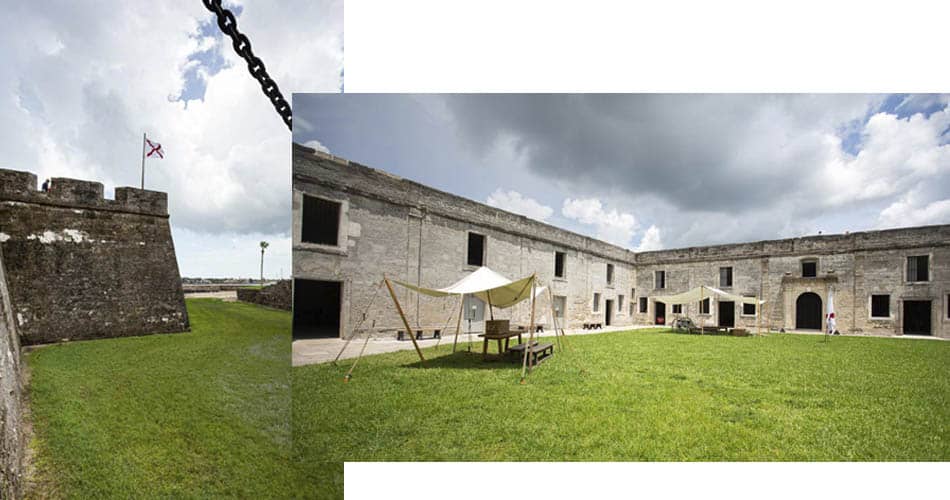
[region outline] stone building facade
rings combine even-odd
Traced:
[[[37,176],[28,172],[0,170],[0,246],[3,252],[13,313],[21,342],[26,345],[54,342],[66,339],[86,339],[187,331],[189,325],[167,213],[167,198],[165,193],[126,187],[115,188],[115,199],[104,199],[102,183],[55,177],[49,192],[37,190]]]
[[[385,276],[427,287],[443,287],[456,281],[483,264],[513,280],[534,273],[551,289],[559,320],[572,329],[590,323],[625,326],[669,323],[681,315],[713,326],[822,331],[829,293],[834,295],[838,331],[843,333],[886,335],[923,334],[950,338],[950,226],[933,226],[638,253],[441,191],[362,165],[294,144],[293,157],[293,257],[295,338],[318,336],[347,337],[357,328],[382,336],[392,335],[401,323],[380,281]],[[424,329],[444,328],[460,306],[450,299],[431,298],[396,289],[410,322]],[[708,304],[666,305],[662,297],[683,292],[701,284],[766,300],[762,307],[710,300]],[[481,331],[481,321],[492,314],[474,301],[465,304],[464,332],[472,316],[472,330]],[[494,317],[527,323],[528,306],[520,305],[506,311],[494,311]],[[550,307],[540,321],[550,325]]]

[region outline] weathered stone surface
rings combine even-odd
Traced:
[[[21,490],[22,464],[25,444],[22,421],[24,409],[23,390],[20,363],[20,345],[11,305],[4,269],[2,249],[0,251],[0,498],[19,498]]]
[[[566,324],[573,328],[589,322],[605,322],[605,300],[612,300],[612,325],[653,324],[658,299],[702,285],[720,287],[719,267],[733,267],[733,284],[726,290],[736,294],[757,295],[766,301],[760,316],[742,314],[741,304],[734,304],[735,327],[754,328],[757,323],[774,328],[795,329],[797,298],[809,291],[821,297],[823,317],[830,290],[834,292],[838,330],[844,333],[902,335],[904,300],[931,300],[931,333],[950,338],[950,225],[817,236],[638,253],[418,184],[394,175],[295,145],[293,152],[293,278],[342,282],[343,290],[340,336],[349,336],[369,306],[383,275],[428,287],[441,287],[456,281],[475,269],[465,264],[467,232],[474,231],[487,236],[486,265],[512,279],[534,273],[559,296],[566,297]],[[335,246],[301,242],[302,201],[304,194],[340,202],[342,208],[339,240]],[[460,305],[448,299],[435,299],[396,289],[411,323],[441,328]],[[363,327],[378,335],[389,335],[402,325],[384,290],[367,313]],[[929,282],[911,283],[905,278],[907,256],[930,255]],[[699,315],[699,304],[686,304],[679,315],[666,308],[667,321],[684,315],[712,326],[720,322],[718,304],[713,301],[709,315]],[[870,296],[881,293],[890,295],[890,318],[870,318]],[[496,311],[495,317],[526,324],[528,308],[524,303],[508,311]],[[554,251],[567,252],[566,277],[554,278]],[[818,277],[802,278],[800,265],[805,258],[818,261]],[[655,288],[654,271],[666,271],[667,287]],[[606,283],[606,264],[614,264],[614,281]],[[641,313],[638,299],[646,297],[647,309]],[[600,294],[599,308],[594,309],[593,294]],[[550,324],[549,311],[543,311],[541,321]],[[484,328],[477,322],[472,329]]]
[[[50,192],[36,191],[36,177],[29,173],[0,170],[0,180],[5,181],[0,191],[0,243],[4,252],[14,316],[23,345],[72,340],[187,331],[188,319],[168,219],[165,193],[129,188],[116,188],[116,200],[103,199],[101,183],[69,179],[53,178]]]
[[[238,301],[253,303],[284,310],[292,310],[292,289],[290,280],[283,280],[260,289],[244,287],[237,289],[237,297]]]

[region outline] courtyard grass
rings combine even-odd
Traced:
[[[348,364],[324,364],[293,368],[293,419],[294,453],[307,483],[322,484],[329,495],[342,495],[342,461],[514,461],[789,461],[950,460],[950,342],[900,339],[833,337],[826,343],[821,336],[773,334],[767,337],[690,336],[653,330],[570,337],[567,351],[559,351],[530,375],[528,385],[519,385],[520,364],[480,361],[480,344],[471,351],[452,354],[446,346],[424,351],[429,362],[422,368],[413,350],[373,356],[361,360],[350,383],[341,382]]]
[[[208,497],[225,496],[251,498],[292,496],[298,489],[290,462],[290,313],[252,305],[209,299],[187,299],[192,331],[186,333],[68,343],[39,348],[29,353],[26,360],[31,372],[30,393],[38,476],[31,496],[82,498],[121,497]]]

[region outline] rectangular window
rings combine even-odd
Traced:
[[[672,306],[672,313],[675,314],[682,314],[682,305],[680,304],[675,304],[673,305]]]
[[[807,261],[802,261],[802,277],[817,277],[817,261],[813,260]]]
[[[666,289],[665,282],[665,271],[655,271],[655,289]]]
[[[624,295],[618,295],[617,298],[617,306],[618,304],[617,311],[622,313],[623,309]]]
[[[647,313],[648,309],[648,301],[647,297],[640,297],[639,300],[639,309],[640,313]]]
[[[924,282],[929,281],[929,256],[925,255],[921,256],[909,256],[907,259],[907,281],[912,282]]]
[[[947,319],[950,319],[950,294],[948,294],[947,297],[946,301],[947,307]]]
[[[607,284],[613,284],[614,272],[614,265],[608,263],[606,266],[606,278]]]
[[[733,284],[733,267],[720,267],[719,271],[720,273],[720,287],[731,287]]]
[[[303,200],[302,229],[301,238],[303,242],[337,246],[339,239],[339,232],[341,204],[337,202],[304,195]]]
[[[563,319],[565,315],[566,303],[566,296],[554,296],[554,304],[555,314],[558,319]]]
[[[742,302],[742,315],[747,316],[756,316],[756,303],[750,303]]]
[[[565,277],[565,268],[566,252],[555,252],[555,277],[561,278]]]
[[[485,242],[485,236],[477,233],[469,232],[468,235],[467,265],[478,266],[484,266]]]
[[[871,295],[871,318],[890,318],[890,295],[880,294],[882,295]]]
[[[599,293],[594,293],[593,296],[593,305],[592,309],[594,313],[599,311],[599,305],[601,294]]]
[[[699,302],[699,313],[702,314],[709,314],[710,308],[710,298],[706,298]]]

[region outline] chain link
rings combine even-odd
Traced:
[[[221,31],[232,39],[232,46],[237,54],[246,61],[248,70],[252,77],[258,81],[264,94],[270,101],[289,129],[292,129],[292,111],[289,104],[282,95],[276,83],[268,74],[262,60],[253,54],[250,41],[247,36],[238,31],[236,18],[232,12],[221,5],[221,0],[202,0],[205,7],[217,16],[217,23]]]

